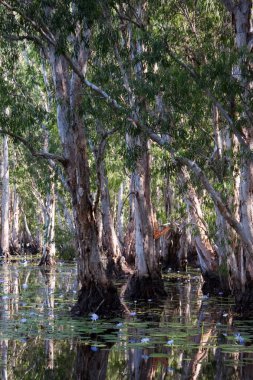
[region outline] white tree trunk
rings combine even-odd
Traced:
[[[74,234],[75,233],[75,229],[73,215],[72,211],[69,209],[64,198],[57,192],[56,194],[57,198],[57,200],[60,204],[62,208],[65,221],[66,225],[70,232]]]
[[[9,178],[9,170],[8,147],[8,136],[4,136],[3,141],[3,167],[2,190],[2,221],[1,242],[1,246],[3,255],[7,257],[9,254],[9,205],[10,201]]]
[[[17,187],[15,183],[13,191],[13,215],[12,234],[12,239],[11,237],[12,245],[14,251],[18,251],[19,249],[19,211],[20,213],[19,206],[19,195],[17,191]]]
[[[24,243],[27,244],[27,243],[30,244],[33,242],[33,238],[27,222],[26,214],[24,213],[23,213],[24,229],[25,234]]]
[[[55,198],[56,200],[55,193],[55,184],[54,179],[51,175],[50,182],[50,187],[48,191],[46,203],[44,219],[45,223],[45,231],[43,244],[43,248],[42,257],[39,265],[53,265],[55,262]]]
[[[123,204],[123,198],[125,186],[125,182],[122,182],[119,189],[118,194],[117,214],[117,232],[118,238],[121,244],[123,244],[124,238],[124,223]]]
[[[187,193],[185,197],[185,200],[189,214],[191,219],[193,240],[194,240],[202,273],[208,275],[215,272],[217,268],[217,264],[215,251],[210,240],[208,236],[208,232],[207,227],[204,221],[204,217],[202,212],[201,205],[194,188],[191,184],[189,180],[189,174],[186,169],[182,167],[180,175],[183,186],[188,182],[188,186]]]

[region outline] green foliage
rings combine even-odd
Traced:
[[[115,199],[121,182],[138,167],[149,130],[161,135],[168,134],[170,141],[168,147],[177,155],[197,162],[225,202],[233,196],[235,179],[241,161],[249,158],[249,154],[244,151],[235,152],[233,135],[220,111],[218,127],[223,140],[230,139],[233,145],[225,147],[221,157],[217,153],[214,133],[213,102],[215,98],[233,120],[236,130],[242,134],[248,126],[247,113],[252,112],[252,90],[248,89],[247,98],[243,86],[234,73],[239,70],[247,83],[252,80],[252,70],[249,70],[250,54],[246,49],[237,50],[234,45],[234,32],[229,14],[218,0],[189,1],[185,2],[177,0],[166,2],[157,0],[148,2],[141,12],[137,11],[137,3],[133,1],[123,4],[117,1],[63,1],[38,0],[31,2],[12,2],[16,7],[15,14],[0,7],[1,33],[4,37],[0,46],[1,61],[0,76],[0,124],[9,131],[27,139],[34,149],[42,151],[45,132],[45,127],[49,135],[49,152],[62,154],[57,122],[57,107],[50,67],[43,61],[48,45],[40,28],[54,39],[58,54],[65,53],[75,63],[80,42],[90,51],[86,78],[106,92],[121,105],[120,109],[111,108],[108,100],[84,86],[84,96],[78,111],[84,121],[84,130],[87,140],[90,171],[91,190],[94,195],[98,187],[97,167],[93,152],[99,145],[107,132],[115,130],[113,134],[109,134],[103,159],[106,167],[111,199]],[[167,149],[161,150],[153,145],[151,149],[152,159],[151,191],[153,204],[159,219],[163,222],[167,221],[164,205],[164,194],[168,181],[173,189],[176,206],[170,218],[184,220],[187,213],[184,199],[187,195],[187,185],[182,186],[179,179],[180,169]],[[11,182],[17,184],[33,230],[36,230],[36,201],[32,193],[33,185],[44,199],[48,190],[48,167],[46,163],[38,163],[29,152],[19,147],[17,138],[10,150],[17,155],[12,167]],[[190,180],[198,195],[211,238],[215,237],[216,227],[215,220],[216,216],[212,201],[195,176],[191,175]],[[68,196],[57,178],[57,188],[69,205]],[[88,25],[92,30],[90,41],[82,33]],[[41,68],[43,62],[49,82],[45,85]],[[59,246],[65,238],[65,226],[59,233]],[[22,39],[18,42],[13,37],[19,38],[26,35],[33,39]],[[78,29],[80,33],[74,43],[74,35]],[[138,118],[138,123],[131,122],[130,118]],[[34,40],[39,41],[39,45],[34,45]]]

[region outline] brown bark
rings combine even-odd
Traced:
[[[93,206],[90,188],[90,178],[86,137],[84,132],[85,126],[81,111],[83,106],[83,96],[82,82],[75,72],[69,73],[68,64],[63,56],[59,56],[54,47],[50,46],[50,62],[53,73],[57,104],[57,120],[64,156],[67,161],[65,168],[68,180],[68,185],[70,190],[74,215],[78,260],[78,277],[81,287],[77,304],[73,309],[73,313],[77,315],[93,312],[100,314],[110,314],[112,308],[120,309],[120,302],[115,289],[106,276],[100,255],[101,247],[99,244],[97,224],[93,210]],[[75,41],[77,53],[75,63],[81,71],[85,74],[87,69],[87,63],[89,55],[88,42],[89,44],[90,30],[85,26],[83,30],[81,25],[77,25]]]

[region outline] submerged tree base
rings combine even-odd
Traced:
[[[162,278],[152,278],[148,276],[146,277],[140,277],[135,274],[129,278],[126,288],[125,295],[124,293],[125,298],[133,300],[140,299],[144,299],[146,300],[151,299],[155,301],[162,298],[167,296]]]
[[[112,284],[106,286],[92,282],[83,287],[79,292],[78,299],[76,305],[72,308],[71,312],[72,316],[83,316],[95,313],[102,317],[109,318],[123,315],[123,308],[118,295],[117,290]]]

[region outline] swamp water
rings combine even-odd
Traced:
[[[202,297],[199,272],[186,274],[168,273],[165,278],[168,297],[164,304],[156,308],[150,299],[145,305],[138,300],[125,305],[129,311],[124,319],[104,321],[94,315],[89,318],[72,319],[69,312],[77,297],[76,264],[59,263],[56,269],[46,273],[36,266],[37,262],[27,260],[8,264],[0,263],[0,371],[2,380],[23,379],[59,379],[63,380],[76,379],[90,380],[153,379],[253,379],[253,319],[245,321],[236,319],[233,313],[233,300],[221,297],[215,298]]]

